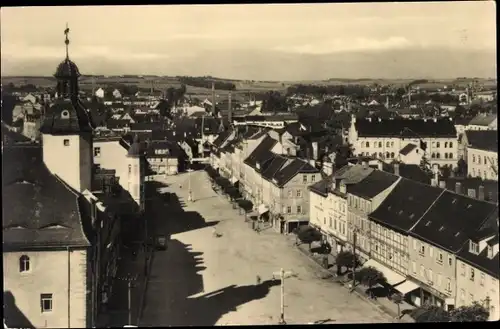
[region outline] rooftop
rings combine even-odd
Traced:
[[[494,152],[498,152],[498,132],[495,130],[487,130],[473,131],[467,130],[469,131],[465,131],[466,136],[469,146],[467,147],[471,148],[488,151]]]
[[[388,188],[396,182],[399,178],[399,177],[389,173],[383,171],[377,170],[373,170],[369,175],[359,182],[350,186],[349,193],[354,195],[368,199],[371,199],[379,194]]]
[[[396,118],[394,119],[380,120],[357,119],[355,124],[359,137],[393,137],[397,136],[412,137],[420,136],[421,138],[430,137],[456,137],[456,130],[453,122],[448,119],[424,120],[426,119],[404,119]]]
[[[428,210],[412,231],[412,233],[429,242],[452,252],[457,252],[469,237],[474,234],[494,215],[497,210],[497,206],[495,204],[471,198],[445,190]]]
[[[85,232],[89,232],[88,227],[90,219],[83,216],[80,212],[79,203],[83,201],[80,196],[56,176],[52,175],[42,160],[42,147],[20,146],[3,149],[3,188],[2,199],[4,206],[2,219],[3,227],[3,239],[4,247],[16,249],[35,247],[66,246],[89,246],[89,241]]]

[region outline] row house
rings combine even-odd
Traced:
[[[421,119],[417,120],[401,119],[357,119],[353,115],[348,134],[348,141],[353,147],[355,155],[365,155],[376,156],[386,162],[401,161],[410,158],[412,163],[419,163],[425,155],[431,165],[456,167],[458,159],[457,155],[458,149],[457,132],[452,121],[448,119]],[[404,149],[411,144],[410,149]]]
[[[248,125],[253,125],[263,127],[267,127],[275,129],[279,129],[284,127],[288,124],[298,122],[298,118],[297,114],[289,113],[281,115],[250,115],[238,117],[235,116],[233,119],[233,123],[235,126]]]
[[[488,309],[490,313],[489,321],[498,321],[500,317],[499,305],[499,274],[500,270],[499,261],[499,240],[498,227],[495,229],[488,228],[479,232],[465,243],[457,255],[457,275],[456,288],[457,292],[456,307],[468,305],[475,301],[480,303]]]
[[[398,176],[379,170],[373,170],[370,174],[357,184],[353,184],[349,189],[347,199],[348,208],[347,225],[347,239],[350,249],[354,249],[362,262],[367,261],[370,257],[371,247],[370,232],[371,226],[368,218],[368,214],[375,210],[394,188],[400,178]],[[365,162],[364,166],[368,166]]]
[[[332,252],[339,252],[347,248],[348,236],[348,193],[353,186],[361,182],[375,170],[369,166],[359,165],[348,165],[337,170],[334,174],[323,180],[309,187],[310,193],[310,225],[315,227],[323,234],[324,240],[332,246]]]
[[[457,294],[456,287],[458,267],[456,267],[457,255],[463,246],[470,238],[475,236],[482,228],[487,227],[498,220],[498,209],[496,205],[482,200],[472,199],[467,196],[454,193],[445,189],[415,225],[410,232],[409,246],[410,258],[412,265],[411,277],[419,281],[420,288],[418,292],[420,303],[428,302],[449,309],[455,307]],[[444,269],[449,266],[448,272]]]
[[[463,136],[462,141],[465,151],[465,157],[467,165],[467,175],[470,177],[479,177],[485,180],[493,180],[498,181],[498,138],[496,130],[477,130],[475,131],[466,131]]]
[[[410,232],[443,191],[442,189],[408,179],[401,178],[386,199],[368,216],[371,228],[371,258],[364,266],[374,266],[385,275],[389,284],[414,304],[421,305],[420,295],[410,295],[419,288],[419,281],[409,277],[410,272],[417,272],[417,264],[411,261],[410,252]],[[447,278],[451,278],[454,270],[454,263],[448,264],[448,260],[444,260],[446,266],[441,269],[440,275],[444,278],[442,284],[447,287]],[[450,280],[450,288],[453,285]]]

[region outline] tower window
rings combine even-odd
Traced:
[[[70,143],[69,139],[64,139],[63,144],[64,142],[64,146],[69,146],[70,144]]]
[[[52,310],[52,294],[41,294],[41,309],[42,313],[49,312],[53,311]]]
[[[28,272],[30,269],[30,258],[26,255],[22,255],[19,260],[20,264],[20,272]]]

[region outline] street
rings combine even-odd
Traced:
[[[329,319],[334,323],[373,323],[392,322],[389,318],[378,310],[337,283],[322,279],[318,267],[293,247],[291,240],[270,230],[263,231],[259,234],[253,231],[245,221],[224,197],[217,195],[212,189],[207,175],[203,170],[191,173],[194,203],[188,201],[188,173],[159,180],[157,184],[161,193],[175,193],[156,199],[153,212],[158,214],[156,221],[156,233],[163,234],[171,233],[168,250],[155,253],[140,326],[157,326],[278,324],[280,314],[280,280],[272,281],[273,273],[283,268],[287,271],[292,271],[295,275],[285,280],[285,320],[290,324],[302,324]],[[214,228],[222,235],[219,239],[213,236]],[[257,276],[262,277],[262,283],[257,286]]]

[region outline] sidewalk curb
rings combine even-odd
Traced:
[[[153,262],[154,256],[155,254],[153,250],[150,251],[148,266],[147,275],[144,279],[144,285],[142,293],[140,299],[139,310],[137,320],[138,327],[140,325],[140,321],[141,321],[145,303],[145,298],[147,290],[150,277],[151,269]]]

